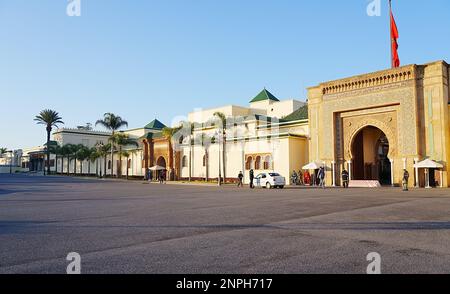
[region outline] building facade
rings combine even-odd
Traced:
[[[340,175],[343,169],[348,169],[352,181],[376,180],[385,184],[400,185],[406,168],[416,185],[425,186],[426,172],[430,172],[431,180],[438,186],[449,187],[448,163],[450,159],[449,90],[449,66],[444,60],[423,65],[411,65],[324,83],[308,89],[310,139],[310,160],[322,161],[331,171],[327,178],[328,184],[339,183]],[[425,159],[430,159],[444,166],[444,169],[416,169],[414,165]]]
[[[239,172],[244,172],[244,182],[248,183],[249,170],[253,169],[255,173],[275,171],[289,179],[293,171],[299,171],[307,164],[313,162],[326,167],[326,180],[328,185],[334,186],[341,185],[342,170],[348,170],[353,183],[378,182],[384,185],[400,185],[406,169],[410,175],[410,182],[422,187],[432,182],[435,186],[449,187],[450,183],[448,168],[450,157],[450,113],[449,86],[450,67],[444,60],[422,65],[411,65],[322,83],[308,89],[308,103],[292,99],[281,101],[265,89],[251,100],[248,107],[232,105],[191,112],[178,132],[169,138],[163,135],[164,124],[156,119],[144,127],[122,131],[138,144],[124,147],[131,154],[125,159],[114,153],[114,164],[109,154],[93,162],[89,161],[77,165],[65,158],[52,156],[51,168],[59,173],[101,174],[128,175],[141,178],[149,176],[149,169],[156,166],[166,168],[166,179],[177,180],[217,181],[220,176],[228,182],[235,181]],[[59,129],[53,135],[55,141],[61,146],[68,144],[81,144],[90,148],[107,143],[111,133],[82,129]],[[41,170],[44,164],[44,148],[23,151],[23,166],[33,169]],[[433,161],[439,168],[417,168],[426,159]],[[227,125],[223,126],[217,114],[224,115]]]

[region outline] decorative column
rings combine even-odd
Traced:
[[[407,158],[405,158],[401,159],[403,160],[403,168],[404,170],[407,169]]]
[[[336,185],[336,162],[334,161],[332,161],[332,186],[335,187]]]
[[[429,170],[429,168],[427,168],[426,167],[425,172],[426,185],[425,187],[426,189],[430,189],[431,188],[430,185]]]
[[[418,188],[419,188],[420,185],[419,180],[419,171],[417,167],[414,167],[415,173],[415,187]],[[414,165],[416,165],[419,161],[418,157],[417,159],[416,157],[414,160]]]
[[[394,160],[392,159],[390,159],[391,167],[391,186],[393,187],[395,186],[394,179],[394,170],[395,172],[394,165]]]
[[[348,169],[349,177],[349,181],[353,180],[352,179],[352,160],[350,160],[346,163],[348,163]]]

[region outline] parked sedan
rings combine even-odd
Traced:
[[[286,178],[277,173],[261,173],[254,178],[253,183],[255,187],[264,187],[268,189],[274,188],[278,188],[283,189],[286,184]]]

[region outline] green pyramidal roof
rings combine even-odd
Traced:
[[[267,90],[265,89],[259,93],[254,99],[249,102],[251,103],[258,102],[268,100],[277,101],[281,101],[277,98],[271,93]]]
[[[308,119],[308,106],[306,103],[305,105],[301,107],[297,110],[291,114],[283,118],[282,121],[290,121],[303,120]]]
[[[161,130],[166,127],[163,123],[156,119],[155,119],[144,127],[146,129]]]

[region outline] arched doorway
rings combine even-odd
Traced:
[[[166,167],[166,162],[165,158],[161,156],[162,157],[159,157],[157,161],[157,165],[162,167]]]
[[[354,137],[351,148],[352,156],[352,178],[355,180],[378,180],[383,185],[387,185],[391,184],[391,163],[388,157],[389,151],[389,142],[385,133],[377,127],[371,126],[367,126],[360,130]]]

